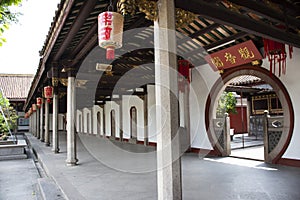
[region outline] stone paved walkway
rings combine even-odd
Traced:
[[[152,168],[156,166],[155,152],[152,147],[146,148],[141,145],[122,144],[117,142],[112,142],[97,136],[81,135],[78,139],[78,151],[79,165],[72,167],[67,167],[65,162],[66,158],[65,135],[60,135],[60,143],[61,153],[55,154],[51,151],[51,147],[47,147],[33,136],[28,135],[30,142],[46,172],[59,186],[70,200],[100,200],[119,199],[138,200],[157,199],[156,171]],[[187,154],[182,157],[183,199],[192,200],[220,200],[250,199],[261,200],[295,200],[300,199],[300,169],[291,167],[269,165],[262,162],[228,157],[224,158],[213,158],[203,157],[196,154]]]
[[[37,189],[37,181],[40,177],[34,162],[31,158],[26,159],[14,160],[6,160],[0,161],[0,200],[34,200],[39,199]]]

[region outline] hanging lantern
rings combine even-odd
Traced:
[[[32,111],[35,112],[36,112],[37,108],[37,105],[36,104],[32,104]]]
[[[44,88],[44,96],[47,100],[48,104],[49,103],[51,102],[51,98],[53,98],[53,87],[51,86],[47,86],[45,87]]]
[[[99,46],[106,49],[106,59],[111,60],[113,60],[115,56],[115,52],[114,54],[115,49],[123,47],[122,46],[122,39],[123,25],[124,19],[122,15],[118,13],[114,12],[106,11],[107,12],[100,13],[98,17],[98,34]]]
[[[270,74],[274,73],[275,75],[276,71],[276,67],[278,63],[278,75],[281,76],[281,74],[285,74],[286,72],[286,62],[287,54],[285,48],[285,44],[279,42],[264,38],[263,40],[264,42],[264,51],[265,57],[268,57],[268,61],[270,62]],[[289,46],[289,55],[291,59],[293,50],[292,46]]]
[[[190,62],[187,60],[178,60],[178,69],[179,75],[178,79],[179,85],[178,84],[179,91],[184,92],[185,90],[186,80],[188,84],[189,82],[190,84]]]
[[[36,102],[38,102],[36,104],[38,108],[40,108],[43,102],[42,98],[41,97],[37,97],[39,98],[36,98]]]

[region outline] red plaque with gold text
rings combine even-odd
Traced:
[[[261,60],[262,56],[254,44],[251,40],[244,42],[236,45],[217,52],[205,56],[205,59],[208,63],[213,69],[215,71],[222,70],[246,64],[256,60]]]

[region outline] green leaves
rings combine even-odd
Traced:
[[[226,92],[224,91],[221,96],[218,102],[217,113],[217,117],[221,117],[224,116],[225,113],[237,113],[236,109],[236,105],[237,101],[235,97],[234,93],[230,92]]]
[[[9,29],[9,25],[12,23],[14,23],[18,22],[18,17],[20,14],[21,13],[11,11],[11,6],[17,6],[21,4],[22,0],[0,0],[0,46],[2,46],[5,41],[6,43],[6,39],[3,36],[4,31],[8,29]]]
[[[0,113],[0,134],[3,133],[9,132],[9,129],[15,129],[17,126],[17,121],[18,117],[17,114],[15,110],[12,106],[10,106],[9,100],[3,96],[2,92],[0,92],[0,107],[2,108],[4,115],[3,117],[2,113]],[[8,127],[5,121],[5,119],[6,118],[6,119],[8,123]]]

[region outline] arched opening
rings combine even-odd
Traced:
[[[110,114],[111,120],[111,136],[114,137],[115,137],[116,133],[116,127],[115,114],[115,110],[111,110]]]
[[[239,92],[235,91],[238,99],[240,99],[239,118],[237,123],[240,127],[240,136],[246,136],[242,134],[256,131],[256,134],[261,134],[254,129],[258,129],[261,122],[264,111],[267,108],[271,117],[275,115],[280,116],[283,120],[279,123],[282,123],[282,132],[278,135],[272,135],[268,132],[267,134],[268,142],[273,143],[271,150],[267,151],[265,146],[264,149],[264,159],[269,162],[276,163],[285,152],[290,141],[294,125],[294,114],[291,101],[287,91],[284,86],[278,78],[270,75],[269,71],[261,67],[245,66],[231,69],[225,72],[220,79],[219,78],[213,87],[207,100],[206,109],[206,115],[205,120],[209,138],[217,154],[224,155],[224,148],[221,144],[222,141],[218,139],[218,135],[215,131],[213,122],[216,117],[217,103],[223,91],[229,91],[233,89],[239,90]],[[232,87],[232,82],[240,77],[244,77],[246,76],[252,76],[264,81],[266,87],[269,87],[269,94],[256,94],[249,92],[257,88],[253,87]],[[245,93],[246,89],[249,89],[248,94]],[[257,123],[255,127],[250,127],[256,123]],[[265,142],[264,144],[269,144]]]
[[[99,112],[97,112],[97,134],[101,134],[101,113]]]
[[[136,107],[131,107],[130,112],[130,122],[131,138],[133,139],[137,139],[137,111]]]
[[[241,75],[229,80],[218,101],[217,113],[216,117],[224,117],[224,112],[229,113],[229,124],[227,125],[230,129],[230,155],[236,157],[246,158],[258,160],[264,160],[264,121],[265,117],[264,112],[268,111],[270,118],[275,116],[282,121],[283,117],[283,109],[280,101],[273,88],[267,83],[259,77],[250,75]]]

